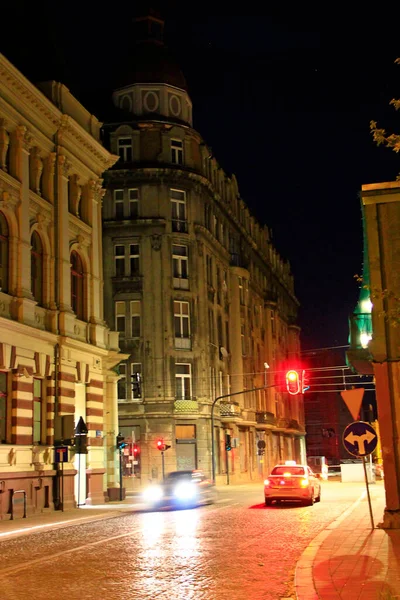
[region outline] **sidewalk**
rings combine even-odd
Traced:
[[[317,536],[305,550],[296,566],[295,579],[296,592],[298,600],[400,600],[400,530],[384,530],[376,527],[382,521],[385,505],[385,494],[382,482],[369,486],[374,524],[376,528],[372,529],[367,494],[354,503],[352,507]]]

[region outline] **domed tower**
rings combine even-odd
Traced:
[[[134,18],[135,34],[134,67],[126,73],[118,88],[113,95],[114,105],[140,118],[157,119],[161,118],[184,123],[192,126],[192,104],[188,94],[185,77],[164,43],[164,21],[159,14],[150,10],[148,15]]]
[[[297,308],[289,266],[281,260],[273,248],[267,228],[259,225],[240,196],[235,177],[226,174],[201,136],[192,126],[192,106],[185,78],[164,43],[164,22],[159,14],[151,11],[135,19],[135,44],[130,66],[113,93],[113,119],[103,126],[104,141],[119,159],[104,175],[107,190],[103,202],[104,308],[107,322],[120,333],[120,349],[130,357],[119,366],[118,401],[119,431],[131,444],[137,444],[135,461],[124,454],[125,484],[161,479],[165,461],[165,470],[202,469],[220,482],[224,481],[223,469],[229,459],[229,469],[239,481],[246,477],[253,480],[277,461],[276,448],[287,447],[287,441],[277,444],[265,434],[275,423],[279,404],[279,417],[286,417],[285,423],[298,424],[286,434],[296,438],[288,459],[304,454],[304,433],[298,404],[276,400],[272,388],[258,397],[252,390],[260,390],[265,382],[265,363],[274,366],[278,354],[276,330],[280,331],[281,352],[297,352],[297,331],[291,327]],[[254,444],[248,440],[265,440],[267,461],[255,463]],[[217,397],[229,398],[233,393],[235,400],[218,409],[212,428],[212,404]],[[236,450],[225,457],[224,441],[229,434]],[[162,461],[157,443],[161,439],[169,447]],[[278,323],[278,307],[282,307],[282,325],[269,328],[269,323]],[[231,144],[235,141],[233,131],[225,130]],[[108,453],[116,453],[113,439]],[[242,466],[249,465],[244,476]],[[245,399],[242,392],[249,389]]]

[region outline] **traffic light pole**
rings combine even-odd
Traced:
[[[232,397],[238,395],[247,393],[255,391],[263,390],[275,387],[279,384],[275,384],[265,385],[261,387],[254,388],[219,396],[215,398],[212,404],[211,413],[211,442],[212,464],[212,479],[215,484],[215,461],[214,438],[214,409],[217,402],[218,401],[224,398]]]
[[[123,499],[123,480],[122,455],[123,448],[121,446],[119,449],[119,469],[120,489],[120,501],[124,500]]]

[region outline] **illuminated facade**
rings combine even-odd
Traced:
[[[400,528],[400,444],[398,432],[400,425],[399,383],[400,379],[400,331],[398,325],[400,286],[399,274],[400,186],[397,182],[362,185],[362,208],[363,212],[365,249],[364,254],[364,286],[361,299],[364,303],[364,308],[357,310],[353,318],[357,326],[351,327],[350,344],[348,359],[358,373],[370,372],[374,375],[376,387],[376,395],[386,495],[386,505],[383,522],[385,528]],[[364,316],[360,322],[359,314]],[[369,311],[371,316],[366,320]]]
[[[42,91],[29,82],[4,56],[0,55],[0,512],[3,517],[10,512],[13,492],[23,490],[26,494],[28,513],[40,512],[60,506],[62,499],[66,508],[81,503],[103,503],[107,489],[118,486],[118,474],[115,470],[115,433],[117,429],[116,373],[110,369],[118,362],[118,333],[109,331],[103,319],[103,280],[101,223],[102,173],[117,160],[99,142],[100,123],[60,83],[50,82],[41,86]],[[88,431],[88,453],[80,456],[80,471],[77,475],[78,457],[71,447],[63,469],[63,498],[53,442],[72,437],[79,417],[84,418]]]
[[[119,331],[121,350],[131,357],[120,366],[119,399],[120,432],[140,448],[136,461],[126,448],[125,473],[136,483],[162,478],[162,463],[156,440],[162,439],[172,447],[165,452],[165,471],[188,468],[201,468],[211,475],[211,406],[216,397],[234,394],[215,403],[214,450],[217,482],[225,482],[228,468],[231,482],[242,482],[262,477],[274,463],[284,459],[305,459],[302,396],[290,396],[279,387],[240,392],[272,385],[281,361],[300,357],[299,330],[296,324],[298,306],[289,264],[281,259],[272,244],[269,229],[256,221],[241,197],[235,177],[226,174],[192,123],[192,105],[184,78],[162,42],[163,22],[156,14],[138,21],[142,32],[135,50],[135,68],[124,85],[114,91],[114,120],[104,127],[104,140],[112,152],[121,158],[105,175],[106,193],[103,204],[103,229],[105,297],[105,314],[109,326]],[[232,450],[225,452],[226,435],[230,435]]]

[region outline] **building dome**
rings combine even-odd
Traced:
[[[185,91],[188,90],[185,78],[180,68],[165,45],[163,39],[164,21],[159,14],[152,11],[146,17],[138,17],[134,20],[135,26],[135,45],[133,53],[132,67],[126,71],[118,87],[123,87],[141,83],[148,84],[165,84],[173,86]]]

